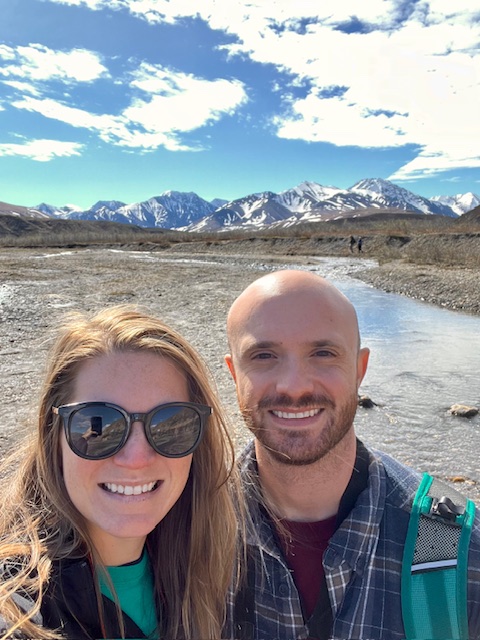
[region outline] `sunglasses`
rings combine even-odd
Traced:
[[[64,405],[52,408],[53,413],[62,418],[67,441],[71,449],[76,455],[89,460],[100,460],[116,455],[127,442],[133,422],[142,422],[147,440],[155,451],[165,457],[178,458],[191,454],[201,441],[208,418],[212,411],[211,407],[191,402],[175,402],[159,405],[147,413],[129,413],[117,405],[103,402],[84,402]]]

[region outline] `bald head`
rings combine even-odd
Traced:
[[[253,282],[234,302],[228,315],[227,328],[231,352],[226,357],[226,363],[235,381],[240,409],[247,425],[256,437],[257,456],[264,451],[279,464],[313,465],[342,443],[347,442],[354,452],[355,446],[353,424],[358,398],[358,391],[368,364],[368,349],[360,349],[357,317],[353,305],[339,290],[322,277],[306,271],[286,270],[269,274]]]
[[[360,342],[357,317],[354,307],[347,297],[343,294],[326,279],[311,272],[296,270],[281,270],[259,278],[247,287],[232,304],[227,319],[227,335],[231,351],[235,351],[237,340],[250,323],[258,322],[259,316],[266,315],[266,323],[277,323],[288,314],[292,314],[292,322],[296,314],[302,315],[302,311],[313,311],[317,317],[326,316],[331,318],[332,322],[336,322],[336,317],[341,318],[347,332],[355,339],[357,350]]]

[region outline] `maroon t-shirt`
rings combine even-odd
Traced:
[[[292,572],[293,579],[298,590],[304,610],[304,616],[306,620],[310,618],[316,606],[319,596],[324,573],[322,559],[330,539],[335,532],[337,516],[335,515],[325,520],[314,522],[299,522],[282,520],[281,525],[284,530],[278,537],[289,568]]]

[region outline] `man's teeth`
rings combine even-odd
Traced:
[[[312,417],[316,415],[320,412],[320,409],[316,408],[318,409],[314,409],[302,412],[292,412],[276,411],[272,411],[273,414],[280,418],[287,419],[296,419]]]
[[[140,485],[124,485],[112,483],[105,483],[104,485],[108,491],[114,493],[118,493],[126,495],[139,495],[143,493],[147,493],[153,490],[156,485],[156,482],[151,482],[146,484]]]

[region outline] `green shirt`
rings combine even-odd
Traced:
[[[148,638],[153,638],[157,628],[158,622],[154,596],[154,582],[152,568],[148,555],[144,549],[141,557],[137,562],[119,566],[107,566],[106,568],[111,580],[122,611],[132,619]],[[101,593],[113,601],[113,596],[103,577],[99,575]]]

